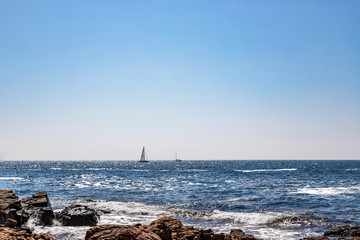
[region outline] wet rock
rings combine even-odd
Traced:
[[[9,219],[11,218],[7,219],[5,223],[5,227],[9,227],[13,228],[17,226],[17,221],[13,219]]]
[[[16,212],[21,209],[20,201],[18,197],[14,194],[12,190],[8,189],[9,190],[0,190],[0,224],[4,224],[5,223],[7,219],[16,219]]]
[[[40,192],[33,195],[31,196],[33,197],[28,197],[21,199],[21,204],[22,210],[17,212],[16,214],[17,214],[18,221],[22,224],[28,221],[31,217],[35,219],[36,224],[43,225],[52,225],[54,217],[54,213],[51,207],[51,205],[48,196],[46,192]]]
[[[225,240],[237,240],[242,239],[242,238],[245,234],[242,230],[238,229],[233,229],[229,232],[231,233],[225,236]]]
[[[56,239],[52,238],[45,234],[33,234],[30,229],[24,228],[16,228],[4,227],[0,227],[0,239],[5,240],[54,240]]]
[[[328,240],[330,239],[324,236],[314,236],[312,237],[307,237],[300,239],[303,240]]]
[[[332,230],[324,232],[324,236],[333,237],[344,237],[342,238],[349,237],[360,237],[360,226],[352,226],[348,225],[346,226],[342,226]]]
[[[101,226],[96,226],[89,229],[86,234],[85,239],[86,240],[161,240],[161,238],[156,234],[152,232],[147,232],[136,227],[127,225],[99,225]]]
[[[98,221],[98,217],[97,212],[93,209],[86,207],[88,206],[77,205],[73,205],[68,207],[67,207],[59,213],[56,214],[56,219],[60,222],[61,222],[63,226],[94,226],[96,225]]]

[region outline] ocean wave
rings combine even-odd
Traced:
[[[20,177],[0,177],[0,180],[12,180],[17,181],[26,180],[24,178]]]
[[[312,188],[308,187],[300,188],[296,191],[292,193],[300,193],[312,195],[335,195],[350,194],[359,193],[360,191],[360,186],[354,186],[350,187],[336,187],[316,188]]]
[[[252,225],[260,225],[269,224],[271,223],[280,217],[284,217],[285,216],[281,213],[273,212],[256,213],[238,212],[226,212],[218,210],[214,210],[212,214],[210,216],[211,219],[222,220],[231,220],[235,222],[236,223],[240,223]]]
[[[248,173],[253,172],[272,172],[276,171],[274,172],[281,171],[295,171],[298,169],[294,168],[289,168],[291,169],[262,169],[246,170],[235,170],[233,171],[244,172]]]
[[[227,212],[219,210],[207,211],[191,210],[183,208],[178,208],[154,205],[137,202],[122,202],[102,200],[79,199],[74,201],[65,200],[54,201],[54,206],[56,207],[74,204],[81,204],[100,211],[100,219],[98,224],[121,224],[130,225],[140,223],[145,225],[149,224],[154,220],[164,216],[170,216],[181,220],[184,225],[193,225],[198,228],[203,229],[211,228],[216,232],[228,232],[233,228],[240,228],[247,232],[255,234],[260,237],[266,237],[266,239],[278,239],[276,236],[287,234],[290,236],[286,239],[297,239],[292,237],[297,232],[286,230],[282,230],[282,227],[291,226],[295,224],[307,224],[308,220],[278,212],[260,212],[256,213],[240,212]],[[85,234],[86,229],[74,227],[62,227],[56,226],[49,228],[41,226],[35,226],[36,232],[46,232],[54,236],[62,236],[58,239],[71,240],[81,240]]]

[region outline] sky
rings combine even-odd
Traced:
[[[0,160],[136,160],[140,158],[142,146],[146,146],[148,160],[172,160],[176,150],[180,158],[188,160],[227,159],[360,159],[360,13],[360,1],[354,0],[239,1],[194,1],[190,0],[178,1],[99,1],[85,0],[70,1],[2,0],[0,11]]]

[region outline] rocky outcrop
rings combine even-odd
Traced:
[[[152,232],[148,232],[145,230],[141,230],[141,229],[134,226],[126,225],[103,225],[99,226],[96,226],[88,230],[85,237],[85,240],[123,240],[161,240],[161,238],[156,234]]]
[[[54,214],[48,197],[46,192],[40,192],[35,194],[31,197],[27,197],[19,200],[18,196],[15,195],[12,190],[0,190],[0,224],[5,224],[8,219],[14,220],[18,223],[15,225],[19,226],[27,222],[30,217],[34,218],[38,224],[45,225],[51,225],[53,220]],[[14,224],[14,222],[11,223]]]
[[[12,219],[16,220],[17,216],[17,211],[21,210],[21,206],[19,198],[14,194],[12,190],[0,190],[0,224],[5,224],[6,220],[8,219]]]
[[[61,222],[63,226],[94,226],[97,224],[99,216],[98,216],[96,211],[93,209],[86,207],[88,206],[77,205],[73,205],[68,207],[67,207],[59,213],[56,214],[56,219],[60,222]]]
[[[39,234],[41,235],[35,234],[33,234],[30,229],[22,228],[4,227],[0,227],[0,239],[3,240],[54,240],[56,239],[52,238],[45,234]]]
[[[342,226],[332,230],[324,232],[324,236],[333,237],[340,237],[344,238],[355,237],[360,237],[360,226],[352,226],[348,225],[346,226]]]
[[[195,228],[192,226],[183,226],[180,221],[169,217],[163,217],[154,221],[149,226],[143,226],[139,224],[133,226],[125,225],[102,225],[94,227],[88,230],[86,234],[85,240],[115,240],[120,239],[143,240],[259,240],[251,235],[245,233],[238,229],[231,230],[230,234],[216,234],[210,229],[206,230],[202,230]]]
[[[25,223],[31,217],[35,218],[37,222],[37,224],[44,225],[52,225],[54,216],[54,213],[51,207],[51,205],[48,196],[46,192],[40,192],[33,195],[31,196],[33,197],[28,197],[21,199],[21,208],[22,208],[21,212],[18,212],[19,220],[20,220],[20,224]]]

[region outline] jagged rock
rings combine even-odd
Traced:
[[[51,209],[51,205],[48,196],[46,192],[40,192],[35,194],[31,197],[28,197],[21,199],[21,205],[23,209],[31,210],[33,209],[37,209],[43,207],[50,207]]]
[[[238,229],[232,229],[230,232],[230,234],[225,236],[225,240],[237,240],[242,239],[242,238],[245,234],[242,230]]]
[[[171,234],[172,232],[168,225],[166,223],[168,220],[168,218],[164,217],[166,218],[161,218],[152,222],[146,229],[151,232],[153,232],[157,234],[162,240],[171,240]],[[139,225],[138,227],[140,227]]]
[[[56,219],[60,222],[65,226],[94,226],[97,224],[98,218],[97,212],[93,209],[86,207],[88,206],[77,205],[73,205],[68,207],[67,207],[59,213],[56,214]]]
[[[16,195],[14,194],[12,190],[8,189],[9,190],[0,190],[0,224],[4,224],[5,223],[7,219],[16,219],[16,212],[21,209],[20,201]]]
[[[17,217],[20,224],[24,223],[28,221],[30,217],[36,218],[36,220],[37,224],[44,225],[52,225],[54,216],[54,213],[51,207],[51,205],[48,196],[46,192],[40,192],[35,194],[31,197],[28,197],[21,199],[21,204],[22,210],[17,212]]]
[[[347,225],[349,226],[342,226],[332,230],[324,232],[324,236],[333,237],[360,237],[360,226],[351,226]]]
[[[136,227],[127,225],[112,225],[108,224],[110,225],[102,225],[93,227],[88,230],[85,237],[85,240],[161,240],[161,238],[156,234],[152,232],[147,232]]]
[[[56,239],[52,238],[45,234],[39,234],[41,235],[36,234],[32,234],[31,230],[26,228],[16,228],[4,227],[0,227],[0,239],[3,240],[54,240]]]

